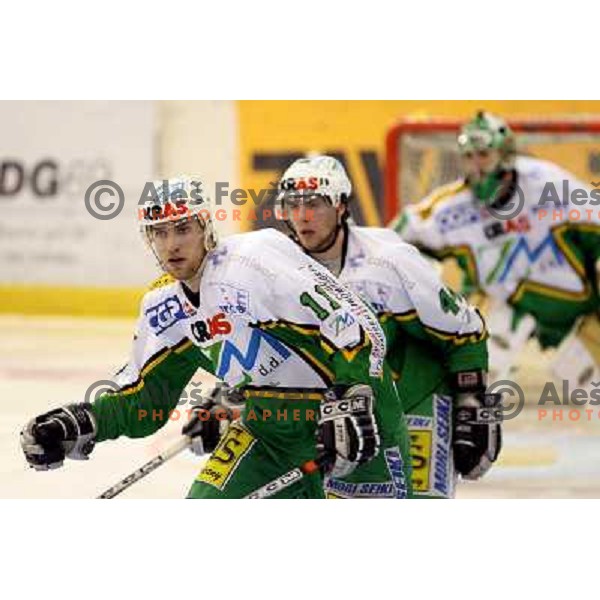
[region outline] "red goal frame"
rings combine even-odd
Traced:
[[[465,120],[438,118],[433,117],[426,119],[405,119],[398,122],[387,131],[386,140],[384,174],[384,223],[388,224],[401,208],[402,200],[399,196],[398,178],[402,164],[401,147],[401,137],[406,134],[414,135],[419,133],[444,132],[453,132],[458,133]],[[564,117],[565,118],[537,119],[516,118],[508,120],[509,126],[517,133],[600,133],[600,118]]]

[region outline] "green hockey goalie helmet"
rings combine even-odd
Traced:
[[[514,134],[506,122],[502,118],[487,112],[479,111],[473,119],[463,126],[457,139],[459,152],[463,158],[467,160],[472,158],[476,155],[483,157],[489,155],[493,157],[484,169],[471,171],[467,173],[468,182],[476,197],[483,201],[492,200],[496,193],[503,175],[514,168],[516,153],[516,146]]]
[[[197,220],[204,231],[204,247],[209,252],[217,246],[217,237],[212,218],[212,203],[202,188],[201,178],[186,176],[178,176],[167,180],[160,180],[147,184],[142,194],[138,208],[138,217],[143,238],[154,250],[152,243],[152,230],[154,226],[167,223],[175,223],[190,219]]]

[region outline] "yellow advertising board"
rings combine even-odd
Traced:
[[[353,183],[358,218],[368,225],[381,225],[383,186],[382,178],[385,138],[388,128],[401,118],[429,116],[467,118],[480,109],[492,111],[509,118],[518,118],[584,114],[600,114],[600,101],[428,101],[239,101],[238,107],[240,176],[242,187],[257,190],[268,188],[278,177],[290,161],[311,152],[328,153],[340,158],[347,168]],[[252,219],[242,219],[241,230],[252,229]],[[554,158],[560,163],[568,151],[563,149],[562,154]],[[257,207],[248,204],[246,209]]]

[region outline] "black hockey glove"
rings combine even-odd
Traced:
[[[458,373],[457,378],[456,395],[454,417],[453,452],[455,469],[461,475],[463,479],[474,480],[481,478],[491,467],[498,457],[502,446],[502,435],[501,424],[502,418],[501,395],[497,393],[487,394],[484,390],[484,375],[480,373]]]
[[[37,470],[43,470],[54,469],[62,466],[65,457],[78,460],[84,460],[88,458],[94,447],[97,430],[95,418],[91,410],[91,404],[83,403],[81,404],[72,404],[56,409],[37,417],[29,422],[22,431],[20,436],[21,444],[26,459],[31,467]]]
[[[377,456],[380,446],[380,438],[374,414],[374,395],[369,385],[357,384],[345,390],[342,397],[336,389],[327,392],[331,397],[324,400],[321,405],[318,429],[317,447],[321,460],[325,463],[324,472],[331,477],[344,477],[351,473],[355,468]]]
[[[209,397],[203,398],[201,402],[190,411],[190,418],[187,424],[182,428],[182,434],[191,437],[190,451],[199,456],[212,452],[216,447],[221,437],[227,430],[232,421],[240,417],[240,410],[243,405],[243,395],[237,390],[233,390],[227,386],[220,385],[215,388]]]

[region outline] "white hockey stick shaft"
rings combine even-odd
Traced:
[[[308,460],[300,466],[289,471],[246,496],[245,499],[265,499],[270,497],[299,481],[307,475],[318,471],[324,463],[324,456],[315,460]]]
[[[111,499],[118,495],[133,484],[145,477],[172,458],[177,455],[190,446],[191,440],[188,436],[184,436],[160,454],[126,477],[99,496],[98,499]]]

